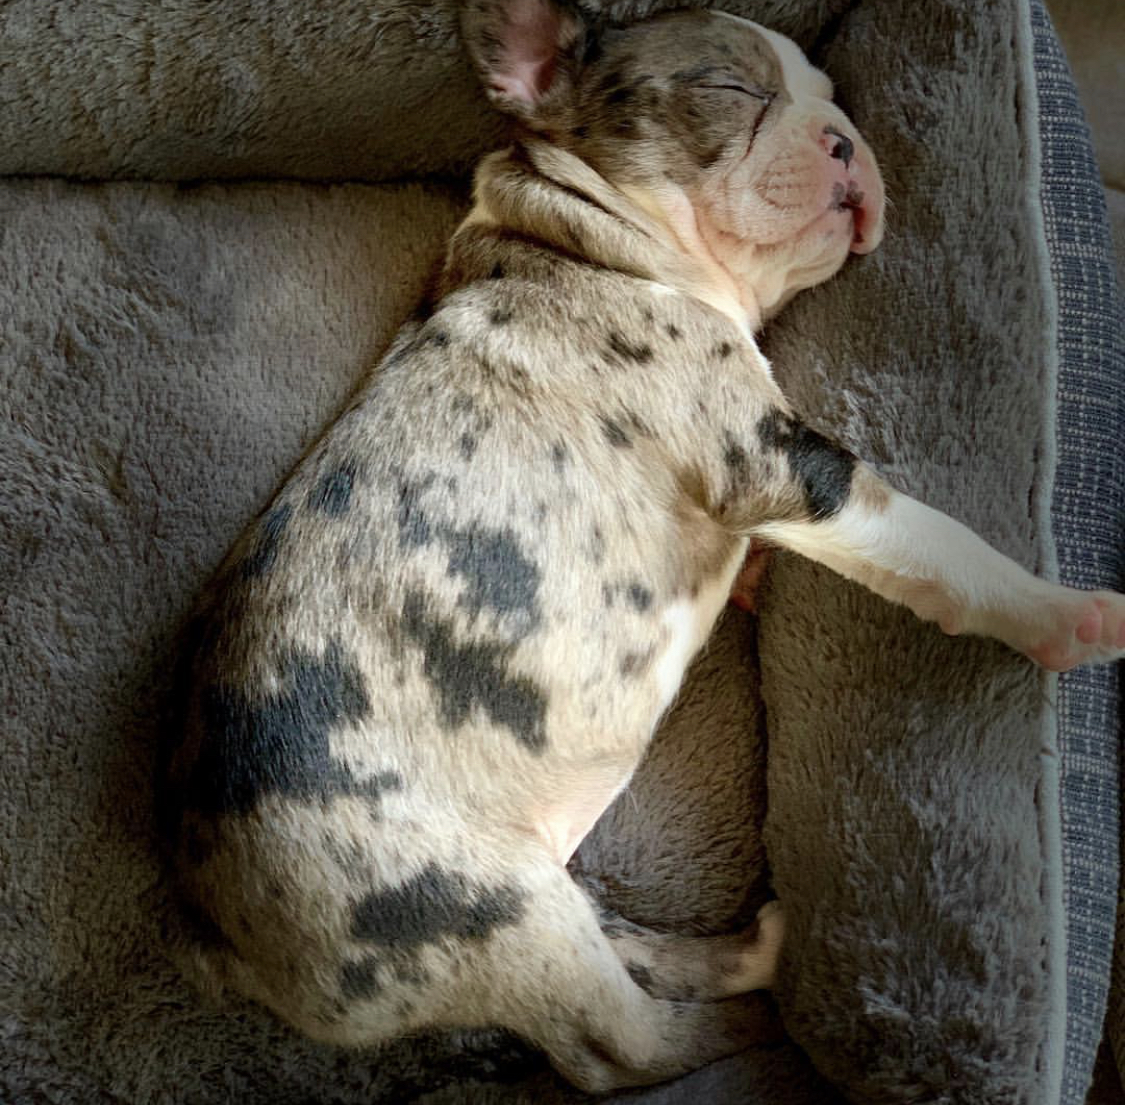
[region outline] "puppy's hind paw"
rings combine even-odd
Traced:
[[[759,911],[756,918],[758,929],[757,943],[761,962],[766,968],[766,977],[762,988],[770,988],[774,983],[784,941],[786,928],[785,911],[780,901],[775,899],[764,904]]]
[[[754,928],[746,933],[728,965],[727,982],[731,993],[771,988],[775,980],[785,936],[785,914],[780,901],[772,900],[763,905],[757,915]]]

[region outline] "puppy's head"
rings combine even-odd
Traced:
[[[872,151],[842,111],[831,102],[832,84],[790,40],[746,20],[718,12],[676,11],[625,27],[591,27],[575,11],[548,0],[479,0],[465,9],[465,36],[492,101],[538,135],[580,158],[669,227],[682,247],[729,273],[761,319],[778,309],[794,292],[830,277],[851,253],[874,250],[883,234],[883,185]]]

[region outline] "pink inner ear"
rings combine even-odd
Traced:
[[[502,51],[497,68],[491,76],[491,86],[503,95],[532,107],[546,95],[554,81],[558,51],[572,41],[577,28],[548,0],[515,0],[508,9],[507,20],[502,36]]]
[[[494,75],[491,83],[493,88],[505,96],[531,106],[537,103],[548,91],[554,75],[555,64],[553,57],[513,61],[505,57],[505,72]]]

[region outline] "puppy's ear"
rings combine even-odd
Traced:
[[[490,99],[498,108],[532,124],[565,98],[573,86],[586,36],[586,26],[576,11],[549,0],[473,0],[463,9],[462,26],[464,39]]]

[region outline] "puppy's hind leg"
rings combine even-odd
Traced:
[[[630,976],[654,997],[706,1001],[722,999],[773,986],[784,935],[784,914],[780,902],[775,900],[765,904],[759,912],[754,924],[744,932],[712,936],[692,936],[658,933],[622,919],[603,920],[603,929]]]
[[[770,1004],[757,994],[726,1001],[693,1003],[666,1001],[652,997],[633,980],[600,927],[593,906],[560,865],[545,856],[532,871],[525,870],[520,882],[528,891],[521,923],[490,940],[488,1020],[524,1035],[546,1052],[555,1066],[569,1081],[590,1092],[604,1092],[620,1087],[657,1082],[672,1078],[754,1044],[775,1043],[779,1030]]]

